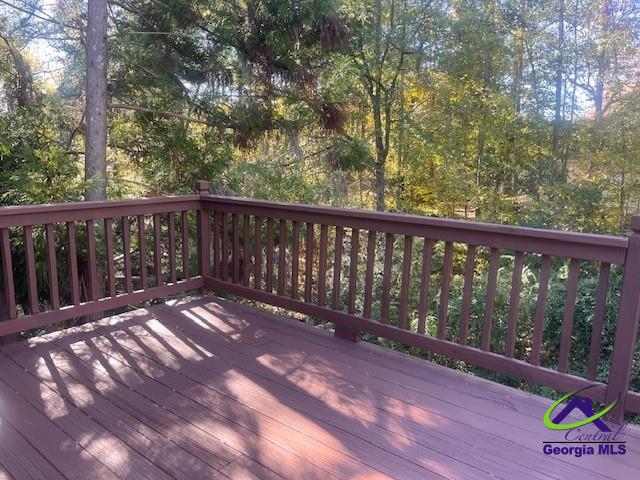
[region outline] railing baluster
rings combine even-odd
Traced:
[[[418,315],[418,323],[417,332],[421,334],[425,334],[426,324],[426,317],[427,311],[429,290],[431,271],[431,266],[433,250],[433,240],[424,237],[421,276]]]
[[[220,212],[213,212],[213,276],[219,279],[221,274],[220,259],[221,254],[220,249]]]
[[[313,276],[313,260],[314,238],[314,227],[313,223],[307,223],[306,226],[305,260],[305,302],[312,302]]]
[[[244,215],[243,222],[243,256],[242,281],[244,286],[249,286],[250,280],[251,255],[250,252],[250,239],[249,235],[250,223],[250,215]]]
[[[286,266],[286,220],[280,218],[279,223],[279,240],[278,249],[279,253],[278,266],[278,280],[277,295],[284,295],[285,286]]]
[[[161,220],[159,214],[153,214],[154,232],[154,262],[155,286],[161,286],[163,282],[162,278],[161,259]],[[204,266],[206,255],[205,250],[208,250],[203,244],[202,250],[203,254],[202,265]],[[205,233],[208,235],[208,228]],[[207,216],[203,214],[203,218]]]
[[[332,305],[334,309],[340,309],[341,280],[342,258],[342,252],[343,228],[339,226],[336,226],[334,253],[334,263],[333,267],[334,271],[333,278],[333,289],[332,294],[333,298]]]
[[[236,213],[232,213],[232,262],[233,268],[232,279],[234,283],[240,283],[240,264],[239,223],[239,215]],[[243,246],[248,244],[248,228],[244,228],[243,233]],[[248,267],[247,268],[248,259],[244,257],[243,266],[243,279],[247,278],[246,272]],[[243,223],[246,227],[248,223],[248,215],[243,215]],[[245,279],[245,284],[247,283]]]
[[[138,227],[138,237],[140,272],[141,289],[144,290],[148,287],[148,278],[147,265],[146,246],[145,223],[144,215],[138,215],[137,219]]]
[[[254,219],[255,224],[254,225],[254,249],[255,247],[254,255],[255,263],[254,284],[254,288],[259,289],[263,288],[262,287],[262,220],[260,217],[256,216]]]
[[[58,282],[57,263],[55,244],[54,224],[46,224],[45,228],[47,244],[47,263],[49,282],[50,296],[52,309],[56,310],[60,308],[60,303]]]
[[[114,259],[113,232],[112,225],[113,222],[111,218],[104,218],[105,242],[108,284],[109,290],[109,294],[112,298],[116,296],[115,274]]]
[[[474,245],[468,245],[465,266],[465,275],[462,300],[459,328],[459,343],[462,345],[467,345],[468,329],[470,318],[470,312],[473,288],[476,246]]]
[[[558,364],[558,370],[563,373],[567,373],[571,341],[571,336],[573,325],[573,319],[575,308],[580,267],[580,260],[572,258],[570,262],[565,302],[565,307],[562,325]]]
[[[380,321],[383,323],[389,323],[390,294],[392,267],[394,240],[394,235],[388,232],[385,237],[384,265],[383,270],[383,278],[382,291],[381,304]]]
[[[87,245],[87,264],[89,279],[88,278],[89,288],[88,296],[90,301],[94,301],[98,300],[98,283],[96,261],[95,241],[94,220],[90,219],[86,221]]]
[[[177,283],[176,258],[176,243],[175,228],[176,230],[175,214],[169,211],[168,216],[168,229],[169,237],[168,241],[169,257],[170,283]]]
[[[220,221],[221,249],[221,255],[220,276],[222,280],[227,280],[228,274],[228,244],[227,213],[222,211]]]
[[[375,261],[375,254],[376,232],[369,229],[367,237],[367,251],[365,277],[364,296],[363,313],[363,317],[367,318],[371,318],[372,299],[373,287],[373,272]]]
[[[295,221],[293,222],[292,237],[292,261],[291,284],[291,298],[298,299],[299,266],[299,248],[300,226],[299,222]]]
[[[203,208],[199,208],[196,212],[197,222],[197,235],[198,271],[202,279],[203,278],[210,276],[211,262],[210,256],[211,252],[210,239],[210,224],[209,211]],[[209,195],[210,185],[207,181],[200,180],[195,183],[195,188],[200,197],[201,201]]]
[[[448,241],[445,244],[445,248],[443,261],[442,278],[440,298],[437,336],[441,339],[445,338],[448,315],[448,306],[450,290],[450,282],[452,270],[453,243]]]
[[[220,238],[221,227],[220,224],[220,214],[216,210],[213,214],[213,256],[213,276],[216,278],[220,278],[221,274],[220,272],[221,270],[220,259],[221,255]]]
[[[488,275],[487,294],[484,312],[484,317],[481,344],[481,348],[486,351],[490,351],[493,314],[495,302],[497,279],[499,264],[499,250],[493,247],[490,251],[489,270]]]
[[[32,314],[39,312],[37,289],[37,282],[34,250],[33,237],[33,226],[25,226],[24,229],[25,244],[27,273],[28,287],[29,313]]]
[[[15,291],[11,253],[9,229],[3,227],[0,231],[0,240],[2,252],[3,277],[5,301],[7,308],[7,314],[9,319],[14,319],[17,315],[15,297]]]
[[[322,223],[320,230],[319,260],[318,289],[318,305],[322,306],[326,306],[326,281],[328,246],[328,226]]]
[[[124,269],[125,281],[125,289],[126,293],[130,293],[133,291],[132,278],[131,251],[131,241],[130,222],[128,216],[122,216],[123,246]]]
[[[610,268],[610,263],[600,263],[599,280],[596,296],[596,301],[592,327],[590,351],[588,361],[587,378],[591,380],[596,379],[598,362],[600,357],[601,341],[606,305]]]
[[[399,312],[399,324],[400,328],[406,329],[407,327],[408,308],[409,298],[410,275],[412,256],[412,245],[413,239],[410,235],[405,235],[404,242],[401,285]]]
[[[515,255],[514,264],[514,268],[512,278],[512,285],[509,304],[509,308],[507,324],[507,331],[505,343],[505,355],[508,357],[513,357],[514,353],[515,343],[517,335],[518,313],[520,297],[521,283],[524,256],[523,252],[518,251]]]
[[[181,247],[182,252],[183,276],[186,281],[191,278],[190,270],[189,245],[189,226],[188,211],[182,211],[181,215],[182,233],[182,243]],[[218,239],[216,236],[214,245],[217,245]]]
[[[540,355],[544,329],[544,325],[546,302],[548,291],[550,274],[551,260],[548,255],[543,255],[541,259],[541,265],[540,272],[538,297],[536,306],[534,327],[532,341],[532,348],[529,362],[535,365],[539,365],[540,361]]]
[[[272,293],[273,289],[274,261],[274,243],[273,220],[272,218],[268,218],[266,227],[267,231],[266,261],[266,275],[265,288],[268,293]]]
[[[357,289],[357,273],[359,246],[359,229],[353,227],[351,238],[350,261],[349,287],[348,296],[348,313],[355,314],[355,304]]]
[[[76,235],[75,222],[71,221],[66,223],[68,248],[68,257],[70,276],[71,298],[73,305],[80,305],[80,299],[79,278],[77,260],[77,252]]]

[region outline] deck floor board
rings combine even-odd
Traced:
[[[192,478],[209,479],[223,465],[227,463],[215,456],[214,466],[209,465],[192,453],[157,430],[140,421],[101,395],[97,395],[88,388],[83,381],[78,380],[59,367],[52,368],[42,361],[45,354],[41,357],[34,352],[25,350],[10,359],[55,392],[80,411],[114,433],[114,435],[174,477],[186,475]],[[196,452],[202,454],[202,449]]]
[[[505,399],[500,400],[498,395],[483,396],[482,387],[497,384],[445,368],[440,369],[451,386],[471,378],[470,388],[463,390],[442,387],[443,379],[433,384],[423,381],[416,386],[416,380],[387,367],[410,357],[399,354],[389,356],[385,362],[374,361],[375,357],[365,361],[352,357],[353,344],[326,335],[300,324],[294,324],[287,318],[276,317],[262,313],[252,317],[248,330],[263,341],[277,339],[277,345],[263,344],[257,349],[243,342],[242,351],[250,355],[243,360],[236,358],[236,363],[244,368],[251,368],[250,358],[259,356],[261,364],[266,365],[276,378],[286,382],[301,382],[306,385],[306,390],[316,395],[320,392],[339,392],[344,396],[364,402],[369,409],[381,409],[391,414],[395,422],[405,419],[418,425],[418,435],[428,435],[436,429],[440,439],[430,444],[436,448],[442,445],[442,435],[458,433],[453,437],[462,444],[470,442],[477,448],[488,447],[482,454],[510,451],[513,447],[504,444],[516,444],[518,455],[511,462],[524,461],[523,465],[530,471],[537,469],[548,478],[562,478],[568,472],[576,472],[573,466],[563,473],[565,462],[584,469],[581,474],[586,478],[600,478],[599,459],[566,457],[561,461],[546,465],[536,461],[540,454],[540,435],[548,433],[540,418],[550,403],[539,402],[538,418],[520,415],[509,397],[523,392],[501,386],[505,391]],[[206,325],[214,331],[229,330],[229,324],[241,328],[246,322],[248,308],[229,302],[209,302],[207,306],[191,306],[189,316],[199,315],[200,325]],[[639,457],[630,455],[612,465],[614,479],[629,474],[635,470]],[[188,330],[194,335],[207,335],[192,323],[178,322],[172,324]],[[420,365],[432,365],[422,361],[407,366],[406,371],[416,370]],[[220,305],[224,305],[225,315],[219,314]],[[323,340],[327,341],[332,348],[322,347]],[[166,311],[166,315],[175,315],[174,311]],[[506,437],[508,441],[495,443]],[[157,307],[164,311],[166,306]]]
[[[317,374],[300,374],[291,369],[293,362],[267,362],[266,367],[253,361],[251,357],[232,353],[227,348],[223,349],[215,337],[205,338],[200,335],[201,347],[208,347],[218,358],[226,360],[236,369],[242,370],[242,374],[233,379],[233,384],[241,383],[246,376],[254,377],[258,384],[268,384],[267,390],[272,393],[287,391],[278,396],[280,401],[295,405],[297,409],[315,417],[322,415],[325,406],[330,406],[328,413],[343,429],[353,426],[353,418],[369,433],[377,429],[377,443],[392,443],[388,446],[400,445],[393,450],[405,450],[398,455],[411,455],[417,445],[426,446],[430,451],[415,452],[433,455],[457,450],[461,444],[470,447],[463,461],[479,470],[488,462],[490,471],[495,472],[504,461],[504,452],[512,452],[513,460],[507,461],[507,471],[511,474],[517,473],[520,467],[533,479],[539,473],[530,469],[532,459],[531,452],[514,447],[512,443],[479,431],[474,443],[467,440],[469,425],[449,421],[444,428],[431,413],[414,408],[410,409],[401,401],[395,398],[383,397],[362,384],[364,376],[354,377],[349,381],[332,379],[332,372],[325,370]],[[555,478],[561,466],[540,469],[541,478]],[[305,410],[300,397],[317,400],[321,408]],[[258,351],[253,351],[256,356],[265,356],[267,343]],[[209,369],[216,367],[216,362],[211,360],[203,366]],[[460,460],[455,458],[448,461],[449,468]],[[190,329],[189,325],[180,324],[180,328]],[[328,377],[333,380],[330,385],[325,384]],[[334,412],[343,412],[345,416],[338,416]],[[426,428],[420,421],[421,417],[426,423]],[[160,331],[160,327],[154,327],[155,331]]]
[[[224,402],[235,401],[259,413],[305,434],[308,438],[320,441],[323,446],[339,450],[341,442],[351,445],[351,453],[377,469],[400,474],[406,479],[416,475],[422,479],[429,473],[415,468],[412,464],[429,469],[438,467],[437,463],[424,461],[425,454],[430,453],[427,457],[439,457],[439,461],[449,463],[449,468],[460,461],[435,451],[426,452],[415,445],[403,445],[403,439],[397,436],[390,441],[380,445],[380,438],[393,436],[388,432],[376,432],[372,423],[365,426],[353,421],[349,412],[343,416],[336,415],[337,409],[327,411],[322,402],[313,402],[313,397],[300,395],[296,396],[296,392],[285,389],[262,378],[250,379],[233,371],[229,374],[230,366],[221,368],[214,358],[200,364],[201,357],[197,354],[189,361],[190,350],[184,342],[158,325],[149,325],[156,334],[162,336],[177,352],[173,356],[158,342],[150,358],[167,366],[175,365],[183,375],[217,393],[225,396]],[[118,344],[132,350],[132,362],[139,365],[147,362],[138,355],[149,354],[143,349],[136,348],[135,342],[118,337]],[[146,349],[154,348],[154,339],[145,338],[146,330],[140,327],[137,331],[131,328],[134,338],[144,338]],[[477,471],[477,467],[473,468],[467,463],[457,466],[461,474],[472,475]],[[210,367],[218,364],[218,370]],[[308,417],[314,417],[315,421],[309,421]],[[232,370],[237,370],[238,366],[234,365]],[[205,393],[206,398],[211,393]]]
[[[0,449],[0,470],[3,474],[0,478],[48,478],[52,480],[64,479],[63,475],[45,458],[17,431],[3,419],[1,419],[0,428],[0,444],[4,447]]]
[[[120,375],[112,369],[108,375],[103,370],[108,363],[104,357],[97,356],[92,360],[100,362],[100,366],[92,366],[64,350],[50,350],[49,353],[54,367],[64,371],[87,386],[95,386],[95,396],[100,395],[111,400],[122,410],[135,418],[140,425],[146,425],[150,426],[211,466],[218,469],[235,459],[239,454],[204,429],[200,428],[191,418],[184,418],[172,411],[163,407],[161,403],[140,394],[123,383]]]
[[[178,374],[162,364],[163,360],[154,361],[154,357],[162,355],[161,351],[152,351],[153,345],[151,339],[145,339],[144,346],[147,356],[131,351],[126,351],[112,348],[104,337],[93,338],[93,349],[88,350],[80,342],[72,345],[75,354],[82,359],[93,357],[95,349],[102,353],[110,364],[126,381],[128,386],[148,396],[161,399],[162,405],[175,412],[190,410],[199,417],[206,418],[211,424],[214,431],[225,427],[237,430],[244,436],[251,435],[250,431],[286,451],[310,462],[317,462],[317,466],[326,470],[339,477],[346,476],[350,478],[362,470],[369,476],[374,476],[376,472],[372,470],[368,471],[363,465],[345,455],[339,450],[329,450],[312,436],[301,435],[299,431],[289,427],[283,420],[278,421],[257,411],[252,411],[236,399],[224,396],[190,379],[190,368],[197,368],[180,361],[179,367],[182,373]],[[120,336],[117,338],[118,346],[127,341]],[[150,378],[156,378],[158,383],[149,383]],[[419,478],[423,472],[415,474],[412,478]],[[164,360],[170,364],[172,360]],[[226,437],[226,441],[234,441]]]
[[[64,476],[74,478],[89,477],[110,479],[119,477],[99,459],[93,455],[44,415],[31,405],[18,393],[3,382],[0,382],[0,414],[3,424],[6,422],[10,424],[19,432],[21,436],[55,466]]]
[[[349,478],[450,479],[514,478],[561,479],[638,478],[640,429],[629,426],[627,456],[550,457],[542,454],[542,441],[557,439],[540,421],[549,400],[375,346],[336,339],[328,332],[215,297],[194,297],[129,312],[1,348],[0,358],[0,478],[119,478],[306,479]]]

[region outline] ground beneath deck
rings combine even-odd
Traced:
[[[638,478],[640,433],[632,428],[623,434],[628,453],[622,456],[553,457],[542,454],[542,441],[561,440],[561,434],[544,428],[541,417],[551,401],[371,345],[335,339],[328,332],[211,297],[198,297],[135,311],[3,348],[0,352],[0,478],[116,478],[155,479],[171,478],[360,479],[383,478],[415,479],[444,478],[562,479]]]

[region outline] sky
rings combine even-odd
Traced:
[[[42,82],[49,88],[56,88],[60,82],[61,72],[64,67],[64,59],[62,53],[54,47],[50,41],[45,39],[31,39],[21,53],[27,58],[34,61],[34,67],[32,72],[36,80]],[[0,29],[5,25],[15,25],[19,19],[27,19],[28,15],[22,11],[16,9],[16,7],[26,10],[32,10],[31,3],[26,0],[6,0],[6,3],[0,2]],[[55,3],[49,2],[39,2],[37,14],[44,17],[53,15]],[[17,32],[9,30],[9,34],[20,34],[20,30],[18,27]],[[39,21],[36,18],[31,21]]]

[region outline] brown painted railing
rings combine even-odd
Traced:
[[[355,340],[362,331],[566,392],[595,384],[590,395],[603,402],[619,401],[613,419],[620,420],[624,410],[640,413],[640,394],[628,391],[637,332],[640,302],[640,216],[632,219],[633,236],[626,238],[553,231],[376,212],[288,204],[208,195],[208,182],[197,182],[198,196],[44,206],[0,208],[0,231],[5,292],[9,320],[0,323],[0,336],[195,288],[211,288],[309,315],[335,324],[337,336]],[[598,273],[587,369],[583,374],[571,371],[573,321],[581,272],[587,268]],[[595,380],[600,363],[611,270],[625,269],[607,383]],[[549,301],[550,280],[559,269],[567,269],[561,332],[557,345],[544,345],[545,309]],[[23,314],[17,315],[10,238],[19,232],[24,236],[28,292]],[[32,237],[34,227],[43,229],[47,242],[48,300],[40,297]],[[536,265],[539,284],[533,318],[522,319],[520,303],[524,265]],[[104,246],[106,292],[101,294],[96,259],[95,220],[104,225],[98,232]],[[58,294],[57,258],[64,249],[69,263],[70,295]],[[78,274],[75,234],[76,222],[84,222],[87,266]],[[497,299],[499,281],[511,283],[508,299]],[[191,275],[189,246],[197,250],[197,275]],[[66,242],[58,243],[54,237],[61,226],[66,226]],[[521,338],[528,330],[519,328],[523,322],[531,322],[531,338]],[[462,285],[452,285],[453,272],[461,272]],[[477,278],[480,264],[486,264],[486,277]],[[135,219],[137,235],[131,236],[130,219]],[[455,252],[462,253],[465,260],[457,266]],[[482,293],[482,311],[478,314],[478,292]],[[451,311],[453,300],[459,300],[459,311]],[[123,277],[116,282],[116,271],[123,271]],[[85,289],[78,277],[88,279]],[[152,250],[152,264],[145,251]],[[152,229],[151,242],[145,235]]]
[[[353,339],[362,331],[566,392],[595,384],[590,395],[608,403],[616,399],[630,411],[640,412],[640,394],[627,392],[638,319],[640,234],[625,238],[504,226],[406,215],[289,204],[204,195],[201,231],[212,231],[212,242],[203,260],[205,286],[333,322],[338,336]],[[586,375],[569,374],[574,313],[581,265],[594,267],[599,273]],[[558,268],[568,268],[561,333],[554,365],[540,365],[550,276]],[[626,271],[608,383],[595,382],[600,357],[611,266],[624,266]],[[528,264],[538,264],[539,286],[532,330],[528,351],[516,351],[524,258]],[[509,260],[511,282],[503,338],[496,342],[491,331],[496,327],[496,296],[499,268],[502,277],[507,269],[499,266]],[[483,313],[476,323],[475,345],[470,344],[472,294],[480,283],[475,277],[478,262],[488,263]],[[449,311],[454,252],[463,250],[465,262],[456,269],[463,273],[460,308],[455,316]],[[640,217],[635,217],[633,227],[640,230]]]
[[[194,195],[188,196],[105,202],[92,202],[0,208],[0,237],[5,308],[7,320],[0,322],[0,336],[11,334],[183,291],[187,289],[202,287],[202,278],[191,276],[189,260],[189,228],[191,212],[200,213],[200,198]],[[13,263],[17,261],[25,261],[27,297],[22,305],[17,303]],[[35,267],[44,259],[35,258],[34,237],[43,238],[46,243],[45,273]],[[116,279],[116,261],[121,262],[122,280]],[[180,258],[176,252],[176,233],[179,232]],[[59,280],[59,272],[63,267],[66,274],[62,284]],[[79,252],[78,236],[82,238],[82,252]],[[132,224],[136,231],[132,236]]]

